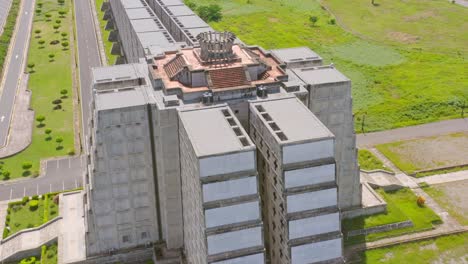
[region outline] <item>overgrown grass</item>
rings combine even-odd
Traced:
[[[384,165],[382,161],[376,157],[373,153],[368,150],[364,149],[359,149],[358,152],[358,161],[361,169],[370,171],[373,170],[379,170],[377,169],[389,171],[391,172],[391,170],[385,166]]]
[[[330,21],[335,17],[321,8],[319,1],[309,0],[248,0],[192,0],[198,4],[217,3],[223,7],[223,20],[210,23],[212,27],[218,30],[228,30],[234,32],[246,43],[259,45],[267,49],[301,46],[308,46],[320,54],[327,63],[333,62],[335,66],[352,80],[356,130],[360,130],[360,122],[365,115],[365,131],[368,132],[424,123],[445,119],[460,117],[459,100],[468,100],[468,81],[466,71],[467,57],[466,34],[460,34],[467,25],[468,10],[443,0],[438,0],[422,5],[418,0],[398,1],[383,0],[378,7],[371,6],[370,1],[351,0],[344,3],[339,0],[322,0],[323,4],[328,5],[339,21],[347,28],[358,34],[349,33]],[[419,41],[411,45],[387,39],[388,31],[403,32],[420,36]],[[436,18],[432,17],[417,19],[423,12],[436,12]],[[315,26],[311,25],[308,19],[312,14],[320,19]],[[405,17],[411,17],[407,23]]]
[[[419,207],[416,202],[417,198],[410,189],[405,188],[397,191],[388,192],[378,189],[377,191],[384,199],[387,203],[387,213],[383,213],[369,216],[359,217],[351,219],[347,219],[342,222],[343,231],[345,235],[345,245],[349,245],[367,241],[373,241],[384,238],[401,235],[405,233],[422,231],[432,229],[435,224],[440,224],[441,220],[429,207]],[[406,221],[411,220],[415,226],[411,227],[398,229],[380,233],[376,233],[363,236],[346,237],[348,231],[361,229],[389,224],[399,222]]]
[[[33,201],[32,199],[27,201],[11,202],[8,207],[8,213],[6,218],[5,229],[3,233],[3,238],[14,234],[22,230],[27,228],[31,228],[39,226],[58,216],[58,205],[53,202],[55,194],[47,194],[40,198],[37,199],[38,203],[37,209],[30,206],[30,202]]]
[[[467,259],[466,245],[468,244],[468,233],[439,237],[438,238],[415,242],[402,244],[394,246],[365,251],[361,253],[361,259],[360,263],[385,263],[390,264],[413,263],[465,263]]]
[[[418,178],[423,177],[435,175],[444,174],[461,171],[468,170],[468,165],[466,166],[462,166],[446,169],[435,170],[424,172],[419,172],[414,175]]]
[[[107,21],[103,19],[104,17],[104,13],[101,9],[104,0],[94,0],[98,17],[100,26],[102,41],[103,41],[106,55],[106,59],[109,65],[114,65],[118,56],[111,53],[113,43],[110,41],[108,39],[111,31],[105,29],[107,22]]]
[[[20,6],[21,0],[13,0],[8,14],[7,20],[5,21],[3,33],[0,36],[0,81],[3,75],[3,69],[4,63],[6,58],[13,33],[15,29],[16,22]],[[0,93],[1,95],[1,91],[0,89]]]
[[[56,0],[41,0],[42,8],[38,8],[36,3],[36,10],[41,9],[41,14],[36,13],[34,19],[28,58],[28,63],[34,63],[35,67],[30,75],[29,88],[32,92],[31,107],[35,112],[35,116],[44,115],[46,119],[42,127],[36,123],[33,130],[31,145],[25,150],[18,154],[0,161],[4,163],[3,170],[11,173],[10,178],[18,178],[38,174],[40,159],[66,155],[74,148],[74,131],[73,120],[71,54],[70,47],[63,48],[61,42],[69,42],[73,24],[71,1],[67,0],[63,6],[59,5]],[[21,165],[25,162],[31,162],[33,165],[31,169],[23,170]],[[66,98],[62,98],[60,91],[64,89],[68,91]],[[58,14],[58,10],[67,10],[64,18]],[[57,31],[53,27],[59,19],[61,27]],[[53,130],[49,138],[45,133],[46,129]],[[63,143],[56,143],[56,139],[62,137]],[[52,15],[49,22],[45,15],[47,14]],[[61,32],[67,32],[66,38],[61,36]],[[54,104],[53,100],[62,100],[59,104]],[[48,55],[53,53],[55,57],[51,60]],[[45,41],[44,45],[39,44],[40,39]],[[59,43],[54,45],[50,42],[55,40]],[[39,34],[35,33],[36,30],[42,30]],[[60,109],[56,108],[60,104]]]
[[[436,202],[446,210],[453,217],[462,225],[468,225],[468,214],[458,207],[453,205],[456,203],[463,203],[467,201],[451,200],[444,191],[444,190],[436,185],[437,186],[428,186],[424,187],[424,191],[429,195],[436,200]]]

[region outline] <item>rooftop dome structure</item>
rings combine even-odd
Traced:
[[[197,39],[200,45],[200,59],[205,62],[224,62],[232,60],[236,57],[232,49],[236,37],[233,33],[229,32],[214,32],[213,31],[200,33],[197,37]]]

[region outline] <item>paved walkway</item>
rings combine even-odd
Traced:
[[[83,196],[82,192],[75,192],[73,193],[66,193],[61,196],[61,201],[60,214],[63,218],[61,222],[61,230],[58,240],[58,264],[67,263],[72,263],[84,260],[86,259],[85,234],[85,230],[83,204]]]
[[[453,172],[449,173],[430,176],[423,177],[415,179],[418,183],[424,182],[429,184],[430,185],[445,183],[451,182],[455,181],[468,180],[468,170],[464,170],[464,171]]]
[[[455,3],[465,7],[468,7],[468,0],[455,0]]]
[[[401,128],[377,132],[362,134],[357,134],[357,145],[359,148],[364,147],[369,147],[381,144],[404,140],[449,134],[459,132],[468,131],[468,118],[463,119],[456,119],[437,122],[420,125]]]
[[[0,148],[0,158],[11,156],[25,149],[31,144],[34,121],[34,112],[30,108],[31,91],[27,90],[29,77],[27,74],[22,74],[20,85],[17,96],[15,98],[15,105],[13,111],[12,119],[10,123],[10,130],[6,146]]]

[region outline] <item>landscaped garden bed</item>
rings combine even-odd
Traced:
[[[23,200],[9,203],[5,224],[5,228],[3,232],[3,238],[5,238],[27,228],[32,228],[40,226],[58,216],[58,201],[57,192],[40,196],[24,197]]]
[[[363,216],[344,220],[342,224],[343,232],[345,236],[344,241],[346,245],[361,243],[367,241],[373,241],[384,238],[401,235],[405,233],[416,232],[432,229],[436,225],[442,223],[440,217],[434,213],[431,209],[425,206],[419,206],[417,203],[417,197],[410,189],[406,188],[395,191],[390,191],[386,192],[379,188],[377,191],[387,203],[387,212],[369,216]],[[413,222],[413,227],[409,227],[378,233],[369,234],[365,236],[361,235],[350,237],[346,236],[348,231],[356,230],[379,226],[385,225],[393,223],[403,222],[409,220]]]

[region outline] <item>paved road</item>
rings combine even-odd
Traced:
[[[91,68],[101,66],[99,50],[98,44],[95,31],[95,27],[93,21],[92,4],[90,0],[75,0],[76,25],[76,28],[78,44],[80,81],[81,101],[82,111],[83,134],[86,135],[88,131],[88,122],[90,115],[90,104],[92,96],[91,85]],[[83,147],[86,148],[85,144]]]
[[[30,23],[32,22],[33,8],[34,1],[23,1],[23,10],[19,21],[17,34],[16,35],[16,40],[14,44],[12,56],[9,66],[6,70],[6,80],[0,100],[0,147],[3,147],[6,143],[13,108],[15,99],[15,95],[17,91],[18,82],[20,75],[24,69],[23,65],[23,61],[26,54],[28,39],[30,35]]]
[[[468,118],[463,119],[456,119],[437,122],[420,125],[401,128],[396,129],[357,135],[357,147],[370,147],[375,145],[404,140],[449,134],[459,132],[468,131]]]
[[[17,181],[8,182],[0,184],[0,201],[20,198],[26,196],[30,196],[38,194],[74,189],[82,186],[82,168],[85,164],[84,158],[80,157],[68,157],[60,159],[48,161],[46,164],[46,171],[44,176],[36,178]]]

